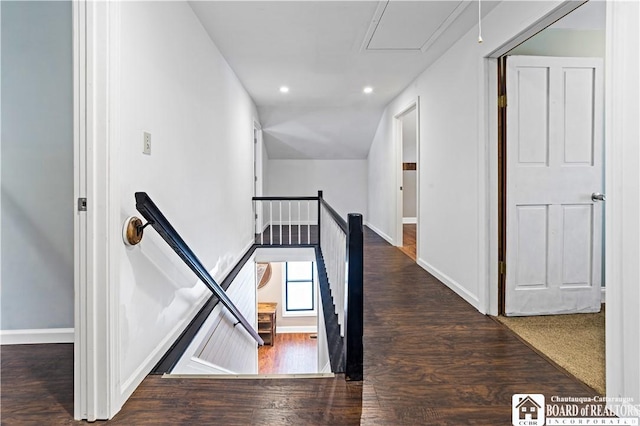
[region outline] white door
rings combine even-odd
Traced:
[[[507,230],[505,314],[514,316],[594,312],[600,311],[602,252],[602,202],[592,200],[592,193],[601,193],[603,188],[603,83],[602,60],[598,58],[580,58],[514,56],[507,58]]]

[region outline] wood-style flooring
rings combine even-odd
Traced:
[[[416,244],[417,224],[403,224],[403,246],[398,248],[408,256],[414,261],[416,261]]]
[[[346,382],[342,376],[332,378],[252,380],[169,379],[158,376],[148,376],[110,423],[128,425],[189,425],[193,424],[224,425],[358,425],[511,425],[511,399],[513,393],[540,393],[548,396],[591,396],[594,392],[539,356],[504,326],[481,314],[398,250],[367,229],[365,233],[364,326],[364,382]],[[40,346],[2,346],[1,389],[2,425],[38,424],[47,425],[72,424],[73,352],[71,345],[44,345]]]
[[[269,345],[265,345],[259,348],[258,352],[259,368],[258,370],[259,374],[288,374],[317,373],[318,369],[317,344],[317,339],[311,338],[311,334],[295,333],[275,334],[275,341],[273,346]]]

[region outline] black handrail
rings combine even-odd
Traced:
[[[302,196],[298,197],[292,196],[256,196],[251,198],[254,201],[317,201],[319,197],[315,196]]]
[[[344,233],[348,235],[349,231],[348,225],[344,218],[341,217],[333,208],[332,206],[321,197],[319,197],[321,205],[325,207],[332,218],[340,227]]]
[[[135,192],[136,208],[149,223],[185,263],[205,284],[247,331],[260,345],[264,345],[264,341],[229,298],[226,293],[213,278],[207,270],[151,199],[145,192]]]

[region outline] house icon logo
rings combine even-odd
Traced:
[[[514,394],[512,398],[512,424],[515,426],[543,426],[545,423],[545,397],[541,394]]]

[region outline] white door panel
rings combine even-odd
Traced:
[[[600,311],[602,204],[591,201],[591,193],[602,192],[603,112],[602,87],[602,60],[596,58],[523,57],[514,56],[507,59],[507,236],[506,259],[507,266],[505,308],[505,315],[533,315]]]

